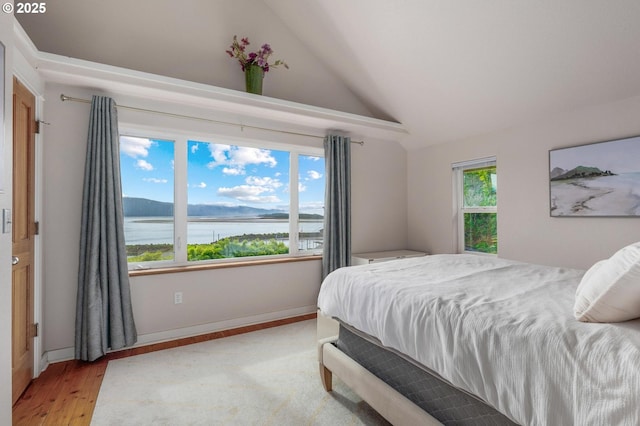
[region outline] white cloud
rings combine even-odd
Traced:
[[[150,171],[154,169],[153,165],[146,161],[147,160],[139,159],[136,163],[136,168],[138,168],[146,171]]]
[[[249,164],[265,164],[270,167],[274,167],[278,164],[276,160],[271,154],[269,150],[245,147],[237,147],[230,151],[230,155],[232,163],[243,167]]]
[[[323,175],[320,173],[314,170],[309,170],[307,173],[309,179],[314,180],[316,180],[322,178]]]
[[[256,176],[250,176],[245,179],[246,183],[250,185],[254,185],[266,187],[271,188],[280,188],[283,184],[278,179],[274,179],[269,177],[265,177],[261,178]]]
[[[195,153],[197,152],[199,148],[199,144],[195,143],[197,144],[193,144],[191,148],[191,153]]]
[[[246,147],[241,147],[219,144],[207,144],[213,160],[207,164],[208,168],[212,169],[218,166],[226,166],[223,172],[230,174],[244,174],[245,167],[249,165],[266,165],[270,167],[275,167],[277,163],[276,159],[272,156],[269,150]]]
[[[234,198],[236,198],[239,196],[246,196],[250,195],[253,196],[258,195],[265,192],[270,192],[267,188],[251,185],[241,185],[230,188],[224,187],[218,188],[218,194]]]
[[[126,136],[122,136],[120,139],[120,150],[127,155],[133,158],[143,157],[147,157],[149,148],[154,144],[150,139]]]
[[[230,201],[228,202],[204,202],[200,204],[217,206],[233,207],[237,207],[238,205],[238,203]]]
[[[209,143],[208,148],[215,163],[222,164],[222,165],[227,164],[227,152],[231,149],[230,145],[219,144],[215,144]]]
[[[198,188],[202,188],[202,189],[207,187],[207,184],[204,182],[200,182],[200,183],[193,186],[194,187]]]
[[[234,168],[224,167],[222,171],[225,175],[237,176],[238,175],[243,175],[246,173],[244,169],[238,168]]]
[[[271,196],[253,197],[249,197],[245,199],[240,199],[238,200],[256,203],[276,203],[281,201],[277,196],[273,195]]]
[[[230,188],[224,187],[220,187],[217,192],[218,195],[236,199],[241,201],[257,203],[270,203],[279,202],[280,200],[276,195],[261,195],[267,192],[273,192],[273,189],[252,185],[240,185]]]
[[[307,187],[302,184],[304,183],[300,182],[298,184],[298,192],[302,192],[306,191]]]
[[[168,181],[167,179],[149,178],[143,178],[142,180],[146,182],[155,183],[159,183],[163,184],[168,183]]]

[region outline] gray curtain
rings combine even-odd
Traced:
[[[113,350],[132,345],[138,340],[132,310],[123,225],[122,196],[119,157],[119,139],[116,106],[112,98],[93,95],[92,100],[88,136],[84,182],[76,315],[75,352],[76,359],[92,361],[104,355],[109,348]]]
[[[341,267],[350,265],[351,249],[351,154],[350,149],[351,143],[349,137],[330,135],[324,139],[326,175],[323,258],[323,265],[322,278],[326,277],[330,272]]]

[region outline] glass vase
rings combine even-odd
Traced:
[[[264,70],[260,66],[256,65],[249,65],[245,67],[245,72],[246,92],[255,94],[262,95],[262,86],[264,75]]]

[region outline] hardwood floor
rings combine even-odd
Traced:
[[[107,365],[110,360],[157,351],[259,330],[316,318],[316,313],[249,326],[135,348],[110,353],[95,362],[85,362],[75,360],[51,364],[38,378],[33,381],[13,407],[13,425],[33,426],[38,425],[89,425]]]

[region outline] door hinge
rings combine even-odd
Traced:
[[[33,235],[39,235],[39,223],[37,220],[34,224],[33,233]]]
[[[39,333],[39,323],[34,323],[32,326],[32,337],[38,337]]]
[[[34,125],[34,133],[39,134],[40,132],[40,122],[39,120],[35,120]]]

